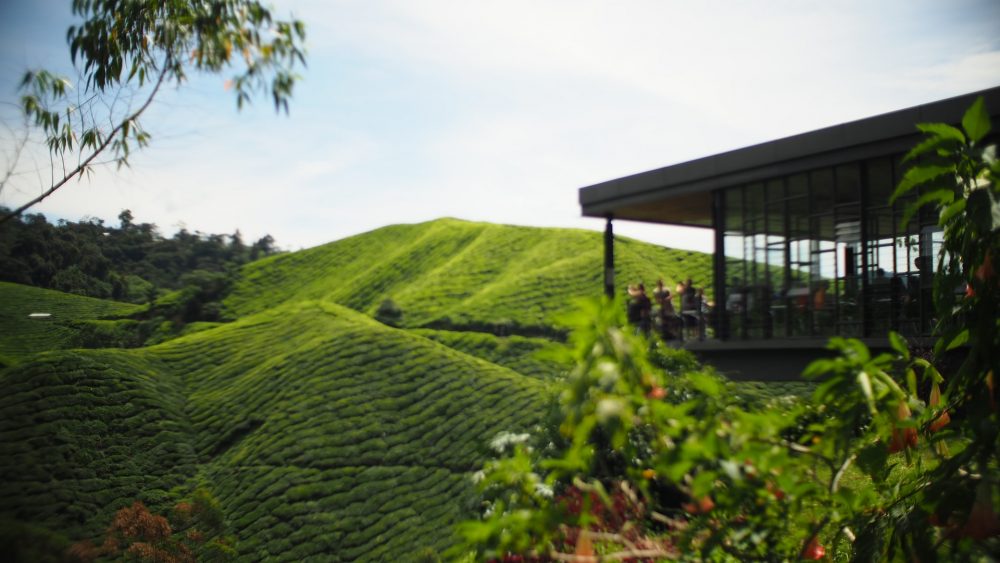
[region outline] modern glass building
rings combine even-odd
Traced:
[[[733,365],[732,371],[755,370],[754,356],[773,363],[775,349],[801,352],[782,355],[793,359],[776,377],[792,377],[822,348],[830,335],[860,337],[876,348],[884,346],[887,330],[895,330],[918,342],[929,336],[933,325],[931,294],[937,251],[942,239],[936,217],[929,207],[902,225],[903,211],[919,194],[889,204],[889,199],[906,168],[901,157],[922,138],[914,124],[925,122],[957,123],[974,100],[981,95],[1000,129],[1000,91],[999,87],[699,159],[582,188],[579,195],[584,216],[607,218],[605,245],[605,289],[613,295],[613,220],[628,220],[708,228],[714,231],[713,289],[715,306],[710,322],[710,341],[690,345],[709,360]]]

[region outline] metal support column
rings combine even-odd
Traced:
[[[859,192],[858,196],[859,204],[860,227],[861,279],[860,301],[861,309],[861,335],[867,338],[874,335],[873,325],[875,320],[873,316],[875,303],[872,297],[870,283],[870,267],[869,260],[870,240],[868,211],[869,203],[868,195],[869,191],[868,172],[867,162],[862,161],[859,168]]]
[[[610,213],[607,217],[606,226],[604,234],[604,285],[605,295],[610,299],[614,299],[615,293],[614,246],[614,242],[612,222],[613,217]]]
[[[715,190],[712,194],[712,222],[714,234],[713,269],[714,307],[713,314],[716,333],[715,337],[720,340],[727,340],[729,336],[729,325],[728,312],[726,308],[726,272],[725,249],[725,199],[723,190]]]

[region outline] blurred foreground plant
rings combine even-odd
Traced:
[[[1000,171],[991,149],[980,145],[990,128],[981,100],[964,115],[963,130],[940,124],[920,125],[931,136],[907,155],[907,160],[921,159],[903,178],[895,197],[921,185],[925,189],[910,211],[931,201],[938,203],[945,240],[934,285],[940,332],[937,354],[966,345],[968,353],[960,370],[946,382],[930,361],[912,355],[900,335],[890,333],[891,352],[873,356],[861,341],[834,337],[828,346],[838,355],[811,363],[804,376],[820,380],[811,400],[754,407],[742,405],[719,376],[681,361],[663,361],[663,354],[686,354],[653,349],[659,365],[685,366],[683,371],[666,371],[653,365],[648,342],[619,328],[625,325],[621,303],[586,302],[572,322],[571,353],[577,366],[562,386],[557,428],[517,444],[508,455],[487,463],[481,475],[484,517],[460,524],[456,556],[471,552],[482,560],[790,560],[803,559],[908,560],[967,559],[1000,552],[1000,523],[996,518],[998,426],[994,377],[997,367],[1000,293],[992,261],[999,259],[1000,211],[996,181]]]

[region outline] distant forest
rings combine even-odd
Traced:
[[[119,227],[109,226],[101,219],[92,218],[74,222],[61,220],[54,224],[47,221],[43,214],[27,214],[0,225],[0,280],[46,288],[86,296],[138,303],[152,302],[164,293],[197,283],[197,278],[214,277],[229,274],[243,264],[279,252],[271,236],[267,235],[250,244],[245,243],[239,231],[229,235],[192,232],[182,229],[169,238],[162,236],[154,223],[136,223],[129,209],[119,213]]]

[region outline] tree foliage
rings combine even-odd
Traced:
[[[212,275],[229,274],[241,265],[277,252],[273,238],[268,235],[249,245],[244,244],[239,230],[230,235],[190,232],[183,228],[169,238],[162,236],[155,224],[135,222],[129,209],[118,215],[121,222],[117,228],[97,219],[51,224],[40,214],[30,214],[0,226],[0,280],[57,290],[80,295],[147,304],[165,291],[194,287],[203,292],[213,292]]]
[[[40,194],[17,209],[0,215],[0,223],[6,222],[55,192],[70,180],[90,172],[102,159],[126,166],[131,152],[148,144],[151,136],[139,120],[165,84],[181,85],[193,73],[234,73],[226,85],[234,92],[239,109],[257,93],[269,94],[276,110],[286,112],[296,79],[295,66],[305,64],[304,50],[305,26],[300,20],[276,20],[267,7],[255,0],[73,0],[72,11],[84,21],[69,28],[67,35],[71,57],[80,74],[78,84],[45,70],[27,71],[22,81],[21,107],[27,123],[40,131],[50,152],[52,176]],[[21,154],[22,143],[16,151],[0,189],[8,182]]]
[[[773,401],[753,408],[733,395],[729,383],[712,373],[677,361],[653,362],[662,352],[625,330],[621,303],[587,303],[575,320],[571,354],[577,366],[563,385],[555,424],[532,439],[522,440],[486,466],[480,476],[483,516],[457,527],[463,543],[453,555],[474,553],[477,558],[509,561],[686,560],[789,560],[833,557],[840,560],[975,560],[1000,552],[1000,523],[994,510],[1000,491],[1000,437],[995,378],[1000,348],[1000,282],[993,265],[1000,257],[1000,167],[986,138],[991,127],[981,99],[963,116],[961,129],[943,124],[920,124],[927,137],[906,158],[914,163],[902,180],[894,198],[918,188],[922,194],[908,214],[927,204],[936,205],[945,239],[934,284],[939,336],[934,363],[912,353],[898,334],[890,333],[891,352],[875,355],[859,340],[835,338],[828,344],[837,356],[813,362],[804,375],[819,382],[809,401]],[[963,347],[964,361],[946,380],[934,365],[947,351]]]

